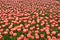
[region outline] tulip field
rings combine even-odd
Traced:
[[[60,40],[60,0],[0,0],[0,40]]]

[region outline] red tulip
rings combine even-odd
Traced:
[[[58,27],[59,32],[60,31],[60,27]]]
[[[27,22],[27,20],[22,21],[25,22]]]
[[[10,31],[9,34],[12,35],[13,35],[13,31]]]
[[[13,37],[16,37],[17,35],[17,33],[13,33]]]
[[[22,31],[20,30],[22,29],[17,29],[18,32]]]
[[[25,37],[24,40],[28,40],[29,39]]]
[[[57,38],[53,36],[52,39],[53,40],[57,40]]]
[[[32,40],[34,40],[34,36],[31,36]]]
[[[5,25],[9,25],[9,23],[5,23]]]
[[[60,37],[60,33],[56,36],[58,36],[59,39]]]
[[[40,25],[36,24],[36,28],[39,28],[39,26]]]
[[[26,33],[28,30],[29,29],[23,29],[23,33]]]
[[[25,27],[26,29],[29,28],[30,24],[27,25],[26,23]]]
[[[56,27],[58,27],[58,24],[55,24]]]
[[[39,35],[37,34],[35,34],[36,40],[39,39]]]
[[[44,34],[40,34],[40,37],[43,38],[44,38]]]
[[[51,40],[51,37],[49,36],[47,36],[47,40]]]
[[[60,20],[58,20],[58,23],[60,23]]]
[[[40,32],[44,32],[44,29],[40,29]]]
[[[17,27],[20,28],[24,27],[23,26],[23,24],[21,24]]]
[[[32,25],[37,23],[33,20],[31,23]]]
[[[12,24],[7,28],[11,29],[13,26],[13,24]]]
[[[0,28],[1,30],[1,25]]]
[[[33,31],[34,29],[34,27],[31,27],[30,30]]]
[[[18,17],[17,16],[15,20],[18,21]]]
[[[3,28],[7,26],[5,25],[0,26]]]
[[[24,35],[22,35],[20,36],[21,40],[25,39],[24,38]]]
[[[34,32],[38,34],[40,32],[37,30]]]
[[[39,21],[41,20],[37,19],[37,23],[41,22]]]
[[[6,29],[7,32],[9,32],[9,29]]]
[[[2,37],[4,36],[0,35],[0,40],[2,40]]]
[[[54,25],[51,25],[52,28],[54,28]]]
[[[31,22],[29,19],[28,23],[30,24]]]
[[[53,36],[57,33],[55,31],[52,31],[52,36]]]
[[[48,31],[45,33],[48,35],[50,35],[50,32]]]
[[[12,28],[11,31],[16,31],[16,28]]]
[[[36,28],[38,30],[41,28]]]
[[[7,35],[9,33],[6,31],[2,33],[5,35]]]
[[[17,40],[21,40],[21,37],[18,37]]]
[[[44,13],[40,14],[43,16],[44,16]]]
[[[57,39],[60,40],[60,38]]]
[[[27,37],[30,38],[31,38],[31,34],[27,34]]]

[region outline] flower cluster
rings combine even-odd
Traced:
[[[10,5],[14,3],[8,3],[0,2],[0,40],[60,40],[60,2],[55,0],[43,0],[45,1],[39,0],[19,0],[21,1],[17,1],[17,3],[13,5]]]

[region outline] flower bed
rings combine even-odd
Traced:
[[[43,0],[45,1],[40,0],[36,1],[38,0],[19,0],[14,2],[8,1],[10,2],[6,1],[8,2],[4,1],[1,2],[0,0],[0,40],[60,40],[60,2],[55,0]]]

